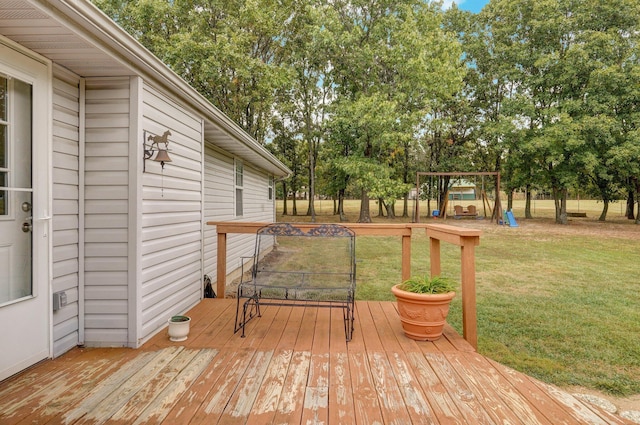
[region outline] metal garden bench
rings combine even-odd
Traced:
[[[275,223],[264,226],[257,231],[254,254],[251,263],[251,273],[244,273],[237,290],[237,306],[234,332],[242,331],[242,337],[245,337],[245,327],[250,320],[261,315],[260,307],[266,305],[340,308],[343,312],[345,334],[347,342],[351,340],[353,330],[356,282],[355,277],[355,233],[348,228],[337,224],[324,224],[305,230],[288,223]]]

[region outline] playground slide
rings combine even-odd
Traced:
[[[516,221],[512,211],[507,211],[505,214],[510,227],[518,227],[518,225]]]

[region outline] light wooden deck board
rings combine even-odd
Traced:
[[[47,424],[147,423],[154,424],[495,424],[625,424],[625,420],[586,404],[555,387],[545,384],[481,356],[449,326],[438,342],[417,342],[407,339],[402,333],[394,302],[357,302],[353,341],[345,343],[342,311],[335,309],[269,306],[263,309],[263,316],[248,323],[245,339],[234,333],[235,300],[203,300],[190,312],[192,327],[189,339],[182,343],[169,342],[164,330],[138,350],[122,349],[75,349],[58,359],[47,361],[0,384],[0,425],[28,423]]]

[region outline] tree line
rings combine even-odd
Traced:
[[[359,222],[370,222],[369,199],[378,199],[382,215],[409,214],[407,199],[416,171],[462,172],[467,171],[500,171],[510,207],[515,190],[526,193],[526,217],[531,217],[530,200],[536,191],[550,192],[556,204],[556,223],[567,223],[567,195],[575,190],[604,202],[600,220],[605,220],[610,201],[627,199],[627,216],[640,222],[634,208],[640,201],[640,1],[631,0],[491,0],[478,15],[454,7],[444,10],[439,2],[411,0],[93,0],[100,8],[292,169],[292,175],[281,181],[281,196],[305,190],[310,200],[322,195],[335,199],[335,212],[344,218],[343,202],[348,196],[361,199]],[[298,214],[294,196],[293,211],[285,204],[285,214]],[[315,219],[314,202],[305,213]],[[396,212],[397,199],[404,199],[401,212]],[[447,188],[447,182],[440,180],[435,188]]]

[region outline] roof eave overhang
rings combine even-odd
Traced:
[[[94,5],[85,0],[28,0],[37,8],[47,13],[62,24],[81,31],[80,35],[88,42],[103,51],[136,74],[170,92],[187,103],[204,117],[205,123],[221,129],[229,138],[222,147],[231,153],[245,158],[266,171],[278,177],[282,177],[291,174],[291,170],[279,161],[276,157],[218,109],[124,30]],[[205,140],[209,139],[205,131]],[[217,140],[211,140],[215,145]]]

